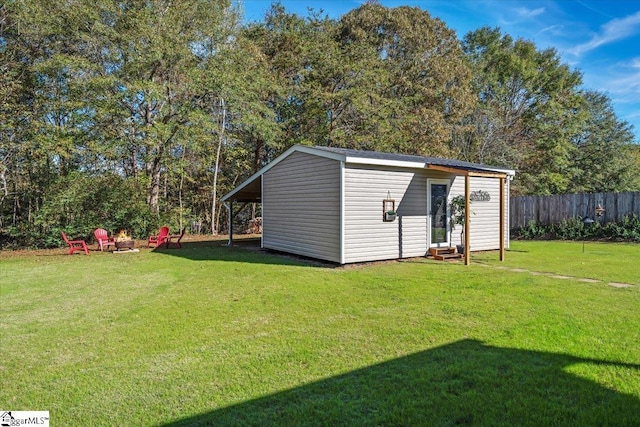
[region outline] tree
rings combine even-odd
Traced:
[[[378,142],[376,148],[393,151],[419,154],[448,155],[452,132],[462,117],[469,112],[474,104],[470,84],[471,75],[455,33],[440,20],[432,18],[426,11],[412,7],[386,8],[375,2],[369,2],[343,16],[340,21],[339,36],[341,47],[358,59],[356,71],[361,73],[358,95],[353,102],[353,109],[344,126],[356,126],[359,137]]]
[[[461,47],[453,31],[421,9],[409,7],[387,8],[371,0],[336,21],[312,10],[305,18],[287,12],[281,4],[274,4],[262,22],[240,27],[238,4],[227,0],[66,0],[62,2],[25,0],[0,3],[0,241],[9,238],[36,245],[58,242],[57,227],[70,227],[83,234],[97,227],[133,227],[140,233],[164,224],[182,228],[187,221],[211,224],[212,233],[220,232],[220,196],[294,144],[313,144],[463,158],[517,169],[514,192],[552,193],[571,190],[638,189],[638,156],[629,125],[617,118],[606,95],[580,90],[580,74],[561,63],[554,49],[538,50],[533,43],[501,34],[499,29],[482,28],[467,35]],[[107,216],[82,211],[94,197]],[[133,211],[118,205],[129,199]]]
[[[587,91],[583,94],[586,105],[585,109],[588,115],[584,128],[576,135],[575,142],[577,149],[575,164],[578,171],[575,178],[573,192],[601,192],[632,191],[639,188],[637,178],[640,174],[640,168],[634,163],[633,150],[635,146],[632,128],[628,123],[617,118],[607,94],[596,91]]]
[[[261,162],[268,160],[268,156],[274,156],[296,143],[304,144],[315,143],[325,140],[315,125],[317,120],[308,83],[308,75],[313,69],[316,61],[309,56],[319,36],[326,41],[326,36],[322,36],[319,29],[306,20],[294,14],[287,13],[281,4],[273,4],[267,14],[263,23],[249,25],[243,35],[258,50],[258,54],[262,59],[264,68],[272,78],[265,86],[269,89],[263,92],[263,102],[272,110],[274,119],[278,126],[278,131],[266,146],[262,138],[256,138],[256,152],[254,168]]]
[[[227,0],[191,0],[183,2],[149,1],[71,0],[63,3],[26,0],[22,2],[9,2],[0,7],[2,34],[0,49],[3,61],[3,104],[0,113],[11,120],[3,121],[0,178],[7,195],[13,182],[24,201],[15,205],[28,205],[28,213],[41,209],[42,197],[58,177],[77,171],[91,171],[96,175],[112,172],[128,177],[148,176],[147,203],[154,212],[159,213],[161,196],[167,208],[174,188],[179,188],[181,202],[184,165],[187,156],[204,152],[213,126],[194,126],[207,112],[206,98],[209,94],[220,95],[226,77],[214,64],[226,62],[227,52],[236,50],[234,35],[238,27],[238,15]],[[209,170],[208,156],[196,157],[200,169]],[[170,188],[172,176],[181,176],[180,185]],[[2,208],[3,216],[8,210],[4,196]],[[21,173],[26,177],[24,182],[18,182]],[[217,117],[209,117],[209,122],[216,123]]]
[[[192,116],[198,109],[208,107],[201,104],[205,94],[220,89],[211,85],[212,79],[202,75],[212,69],[205,64],[216,60],[229,42],[237,18],[226,2],[192,1],[170,3],[161,0],[126,2],[114,9],[113,28],[117,37],[111,41],[104,50],[106,59],[112,64],[110,72],[114,82],[108,98],[115,109],[125,117],[129,127],[128,134],[136,143],[138,153],[150,179],[148,198],[149,206],[158,213],[162,171],[169,166],[165,163],[177,141],[184,137],[183,129],[192,122]]]
[[[463,43],[463,48],[474,70],[473,84],[479,103],[475,111],[464,119],[466,129],[455,137],[455,150],[466,160],[483,162],[512,167],[519,171],[513,186],[515,193],[528,193],[547,194],[564,192],[570,187],[576,171],[571,162],[575,155],[575,146],[571,140],[584,123],[583,99],[578,89],[581,82],[581,75],[561,62],[555,49],[538,50],[532,42],[520,39],[514,40],[508,35],[503,35],[498,28],[492,29],[485,27],[466,34]]]
[[[345,15],[337,22],[314,12],[306,19],[286,13],[282,5],[274,5],[265,22],[250,29],[250,36],[266,57],[273,73],[284,86],[284,92],[274,97],[272,103],[277,120],[281,123],[287,146],[296,143],[388,150],[408,153],[447,154],[452,129],[467,111],[472,100],[469,84],[470,74],[454,32],[421,9],[404,7],[389,9],[374,3],[367,3]]]

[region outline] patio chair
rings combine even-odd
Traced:
[[[172,235],[168,236],[168,237],[165,244],[166,244],[166,248],[175,247],[180,248],[182,247],[181,242],[182,239],[185,233],[185,229],[184,227],[179,235]],[[173,242],[174,239],[178,239],[174,241]]]
[[[65,242],[69,245],[69,250],[68,254],[71,255],[75,252],[78,251],[84,251],[85,255],[89,255],[89,250],[85,241],[83,240],[72,240],[70,241],[67,236],[64,232],[61,232],[62,237]]]
[[[148,241],[148,247],[152,247],[153,244],[156,248],[166,242],[169,236],[169,228],[165,226],[164,226],[160,228],[158,235],[155,235],[149,236]]]
[[[109,238],[108,236],[108,232],[103,229],[99,228],[94,231],[94,233],[95,237],[98,243],[100,252],[101,251],[103,251],[105,247],[112,246],[116,247],[115,246],[115,241],[113,238]]]

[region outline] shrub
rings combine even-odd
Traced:
[[[521,238],[527,240],[537,239],[545,237],[548,233],[548,231],[544,225],[537,224],[534,220],[530,220],[527,224],[527,226],[519,228],[514,230],[516,238]]]
[[[640,242],[640,218],[634,214],[629,214],[623,218],[621,222],[610,222],[605,224],[601,224],[597,221],[591,224],[584,224],[581,218],[573,218],[565,220],[557,224],[547,225],[539,224],[532,220],[528,222],[527,226],[512,230],[512,237],[516,239],[521,239],[528,240],[546,238],[551,239],[572,240],[595,239],[607,239],[625,241]]]
[[[566,240],[572,240],[583,239],[589,235],[592,231],[591,228],[596,224],[588,225],[584,224],[581,218],[572,218],[567,220],[563,220],[561,223],[552,225],[550,228],[552,236],[557,239]]]

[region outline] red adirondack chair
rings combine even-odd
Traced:
[[[78,251],[84,251],[85,255],[89,255],[89,250],[85,241],[83,240],[74,240],[70,241],[67,236],[64,232],[61,232],[62,237],[65,242],[69,245],[69,250],[68,254],[71,255],[75,252]]]
[[[164,226],[160,228],[158,235],[155,235],[149,236],[148,241],[148,247],[151,247],[151,245],[158,247],[167,241],[169,234],[169,228],[165,226]]]
[[[103,229],[99,228],[94,231],[94,235],[98,243],[100,251],[103,251],[105,247],[112,246],[116,247],[115,246],[115,242],[113,238],[109,238],[108,236],[108,232]]]
[[[175,247],[180,248],[182,247],[181,242],[182,239],[185,233],[185,229],[184,227],[179,235],[169,235],[166,241],[166,248]],[[174,239],[178,239],[176,240],[174,242]]]

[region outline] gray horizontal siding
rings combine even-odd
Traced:
[[[423,256],[427,253],[427,213],[426,186],[427,176],[435,178],[448,178],[447,174],[400,168],[386,168],[348,164],[345,169],[344,219],[345,263]],[[382,201],[389,197],[396,200],[396,209],[399,218],[392,222],[383,222]]]
[[[500,245],[499,243],[500,223],[499,219],[500,209],[499,199],[500,191],[500,180],[495,178],[471,177],[471,192],[481,190],[489,193],[491,201],[471,201],[470,234],[470,243],[472,251],[499,249]],[[454,197],[459,194],[464,196],[464,177],[456,177],[454,184],[451,189],[450,197]],[[452,239],[456,244],[460,242],[460,226],[454,228]],[[505,215],[505,229],[507,229],[508,213],[508,206]],[[505,200],[508,204],[508,186],[505,187]],[[508,233],[505,234],[505,244],[508,245]]]
[[[264,248],[278,250],[340,263],[340,162],[300,152],[295,152],[265,173],[263,179],[262,209],[263,213],[263,233],[262,244]]]
[[[434,171],[387,167],[347,164],[344,171],[344,198],[342,207],[340,195],[341,177],[340,162],[299,152],[295,152],[263,175],[263,247],[331,261],[348,263],[421,256],[428,252],[427,178],[446,179],[451,183],[449,198],[459,194],[464,195],[464,177]],[[481,190],[490,193],[490,202],[471,202],[471,251],[499,249],[499,179],[472,177],[471,191]],[[382,201],[389,196],[396,200],[397,221],[383,222]],[[344,256],[341,258],[341,229],[340,218],[343,209]],[[459,230],[453,229],[452,240],[454,244],[459,242]],[[508,245],[508,232],[505,239]]]

